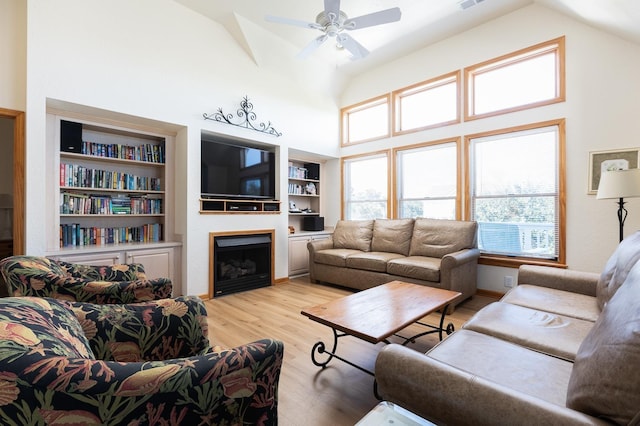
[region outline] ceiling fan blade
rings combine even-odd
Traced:
[[[353,55],[353,59],[359,59],[363,58],[368,55],[369,51],[349,35],[344,33],[337,34],[337,41]]]
[[[316,29],[323,29],[319,24],[288,18],[266,15],[265,20],[270,22],[286,24],[305,28]]]
[[[328,19],[331,15],[333,15],[334,19],[332,20],[337,21],[340,11],[340,0],[324,0],[324,12]]]
[[[325,33],[313,40],[306,46],[296,56],[297,59],[304,59],[316,50],[328,37]]]
[[[401,10],[397,7],[380,11],[345,20],[343,27],[348,30],[355,30],[372,26],[384,24],[399,21],[401,17]]]

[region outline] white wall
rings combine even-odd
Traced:
[[[176,229],[183,242],[183,292],[200,295],[208,293],[208,233],[233,230],[276,229],[276,278],[287,277],[287,215],[199,215],[200,170],[200,138],[201,129],[279,146],[281,169],[279,189],[282,197],[286,192],[287,151],[290,147],[329,156],[337,156],[338,123],[336,102],[323,95],[322,88],[309,84],[298,68],[292,66],[293,76],[282,62],[255,61],[244,52],[221,26],[171,0],[115,0],[107,2],[95,0],[59,0],[52,2],[30,0],[28,4],[27,137],[28,174],[27,179],[27,218],[26,253],[33,254],[45,253],[46,212],[52,208],[45,203],[44,191],[54,191],[52,181],[45,171],[50,160],[46,155],[45,138],[46,105],[61,101],[159,121],[171,129],[177,129],[176,169]],[[249,96],[260,121],[269,121],[284,135],[278,138],[210,121],[205,121],[201,114],[215,112],[218,107],[234,115],[244,95]]]
[[[25,107],[26,79],[26,8],[24,0],[0,0],[0,45],[0,108],[24,111]]]
[[[293,148],[335,158],[340,152],[337,143],[339,131],[338,107],[349,104],[562,35],[567,37],[567,101],[561,104],[357,146],[342,150],[343,156],[371,150],[563,117],[567,118],[567,262],[571,268],[599,271],[617,243],[617,222],[614,201],[596,201],[594,196],[586,196],[588,151],[637,146],[640,122],[634,115],[640,86],[636,71],[640,68],[640,47],[584,25],[536,4],[424,49],[353,79],[337,104],[326,90],[329,80],[312,83],[315,76],[306,65],[286,62],[285,54],[250,57],[221,26],[170,0],[111,0],[57,0],[53,2],[28,0],[26,17],[28,37],[26,83],[20,88],[21,50],[12,51],[14,64],[0,71],[0,106],[27,110],[26,253],[36,254],[45,252],[46,211],[50,210],[43,193],[53,190],[52,180],[46,173],[46,107],[48,100],[59,100],[159,121],[177,131],[176,228],[184,241],[182,288],[189,294],[207,293],[208,257],[208,231],[276,228],[276,279],[287,276],[286,214],[245,217],[198,214],[199,176],[199,141],[201,129],[251,139],[279,146],[281,166],[280,191],[285,194],[287,150]],[[278,139],[204,120],[201,114],[215,111],[219,107],[233,112],[244,94],[251,98],[260,119],[270,120],[284,135]],[[10,23],[25,19],[23,0],[0,0],[12,19],[1,17],[0,35],[19,39],[23,26]],[[339,218],[339,168],[336,160],[328,162],[327,169],[335,171],[325,201],[328,225]],[[500,268],[480,267],[480,288],[503,291],[501,276],[507,273]],[[627,235],[640,226],[640,199],[628,201]],[[268,42],[269,36],[256,27],[247,31],[250,45]],[[20,91],[26,87],[26,100],[21,108]]]
[[[433,140],[559,118],[566,118],[566,143],[567,263],[569,268],[599,272],[618,242],[617,208],[614,200],[596,200],[594,195],[587,195],[589,151],[640,147],[640,121],[637,116],[637,100],[640,95],[640,46],[584,25],[540,5],[532,5],[426,48],[353,79],[343,93],[340,106],[346,106],[433,77],[561,36],[566,36],[566,102],[544,107],[393,138],[375,143],[358,145],[344,149],[341,154],[348,155],[411,143]],[[514,269],[480,266],[479,271],[479,288],[504,292],[503,275],[518,275]],[[629,215],[625,228],[625,236],[640,228],[640,199],[628,199]]]

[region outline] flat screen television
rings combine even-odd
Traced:
[[[236,141],[226,141],[203,137],[201,141],[201,188],[202,198],[260,199],[275,199],[275,180],[276,170],[275,153],[269,149],[260,148]]]

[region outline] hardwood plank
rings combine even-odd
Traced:
[[[307,275],[277,285],[239,293],[227,295],[206,301],[210,339],[212,343],[226,347],[234,347],[265,337],[275,338],[284,342],[285,348],[284,361],[279,384],[279,424],[297,426],[353,425],[378,403],[373,394],[373,377],[334,358],[324,370],[317,367],[311,362],[311,349],[317,341],[332,342],[333,335],[330,328],[309,319],[300,313],[303,309],[335,300],[355,292],[343,288],[309,283]],[[337,352],[343,357],[370,370],[374,369],[376,356],[385,344],[372,344],[353,337],[342,337]],[[445,323],[452,322],[458,330],[477,310],[496,299],[484,296],[475,296],[470,300],[458,305],[454,313],[446,316]],[[438,342],[438,335],[429,335],[419,339],[408,347],[424,353]],[[424,330],[423,326],[412,325],[398,333],[408,337]],[[438,324],[440,317],[439,312],[433,312],[420,320],[432,324]],[[390,341],[399,343],[403,339],[391,335]]]

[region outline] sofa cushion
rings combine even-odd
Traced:
[[[521,284],[509,291],[506,295],[502,297],[501,302],[509,303],[543,311],[594,322],[600,314],[600,310],[595,297],[561,290],[533,285]]]
[[[452,334],[428,352],[427,356],[476,376],[541,399],[560,406],[566,406],[566,391],[571,373],[572,363],[568,361],[537,352],[501,339],[468,330],[462,329]],[[535,420],[531,420],[529,424],[535,424]],[[474,422],[465,422],[470,425]],[[453,391],[451,397],[455,397]]]
[[[635,418],[640,418],[640,376],[638,371],[640,364],[640,264],[637,264],[629,273],[626,279],[606,305],[591,331],[584,340],[578,351],[567,390],[567,406],[596,417],[601,417],[620,424],[628,424]]]
[[[476,234],[477,228],[477,223],[473,221],[463,221],[417,218],[414,223],[414,228],[410,246],[409,256],[421,256],[441,258],[445,255],[468,248],[474,248],[477,244]]]
[[[603,271],[600,276],[596,288],[597,299],[599,308],[602,310],[604,306],[612,297],[625,280],[629,272],[640,258],[640,230],[622,241],[608,260]]]
[[[469,320],[465,323],[463,328],[490,335],[505,340],[548,354],[573,361],[582,342],[593,326],[593,322],[551,313],[502,302],[496,302],[488,305],[479,311]]]
[[[346,266],[350,268],[368,270],[378,272],[387,272],[387,262],[390,260],[405,257],[397,253],[377,252],[373,252],[361,252],[350,255],[346,258]]]
[[[411,256],[390,260],[387,264],[387,271],[389,274],[406,277],[438,283],[440,282],[440,271],[441,259],[421,256]]]
[[[360,250],[346,249],[323,249],[325,250],[320,250],[315,253],[314,260],[315,263],[323,264],[341,267],[346,267],[346,259],[351,255],[362,253]]]
[[[374,220],[341,220],[337,222],[333,235],[333,240],[334,248],[339,249],[351,249],[365,251],[371,251],[371,244]]]
[[[373,230],[371,248],[372,251],[382,252],[397,253],[407,256],[409,252],[412,236],[414,224],[414,219],[394,219],[388,220],[376,219],[373,226]]]

